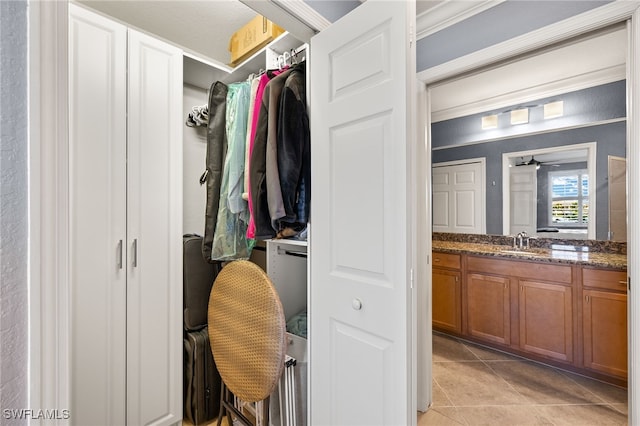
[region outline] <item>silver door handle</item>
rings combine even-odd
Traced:
[[[133,240],[132,249],[132,257],[133,255],[132,265],[133,267],[137,267],[138,266],[137,255],[137,239],[135,239]]]
[[[119,240],[117,247],[117,265],[118,269],[122,269],[123,267],[123,240]]]

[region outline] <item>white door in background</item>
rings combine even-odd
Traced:
[[[530,235],[535,235],[537,231],[537,170],[535,165],[523,165],[510,168],[510,235],[516,235],[524,230]]]
[[[311,273],[310,303],[311,425],[340,425],[415,424],[415,398],[412,381],[411,251],[408,225],[410,217],[410,153],[415,99],[415,47],[409,32],[415,24],[415,3],[367,1],[311,39],[310,85],[313,196],[310,244]]]
[[[443,232],[477,234],[485,234],[486,228],[485,158],[459,163],[445,163],[433,164],[432,171],[433,232]]]

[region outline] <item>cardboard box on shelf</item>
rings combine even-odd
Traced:
[[[230,65],[234,67],[286,31],[261,15],[258,15],[250,21],[231,36],[229,43],[229,50],[231,54]]]

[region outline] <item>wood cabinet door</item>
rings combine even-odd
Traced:
[[[590,290],[583,290],[583,321],[584,343],[584,367],[623,378],[627,377],[628,362],[627,339],[627,294]]]
[[[554,359],[569,362],[573,362],[573,321],[572,288],[568,286],[521,280],[519,291],[519,304],[520,348],[525,351],[542,355]]]
[[[432,291],[432,323],[434,328],[457,333],[461,333],[461,276],[460,272],[441,269],[437,268],[433,268]]]
[[[468,332],[471,336],[492,342],[506,345],[510,345],[510,281],[508,277],[486,275],[473,273],[467,275],[467,300]]]

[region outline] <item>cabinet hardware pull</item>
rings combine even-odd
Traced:
[[[624,285],[628,284],[627,283],[625,279],[625,281],[621,280],[620,279],[619,284]]]
[[[137,267],[138,266],[137,255],[137,239],[135,239],[133,240],[132,249],[133,256],[132,265],[133,267]]]
[[[457,276],[455,276],[455,282],[457,283],[459,281],[459,277]]]
[[[118,241],[117,250],[117,265],[118,269],[122,269],[123,267],[123,241],[122,239]]]
[[[586,304],[587,302],[588,304],[590,299],[588,295],[586,297],[585,295]]]
[[[434,262],[440,262],[440,258],[434,258]]]

